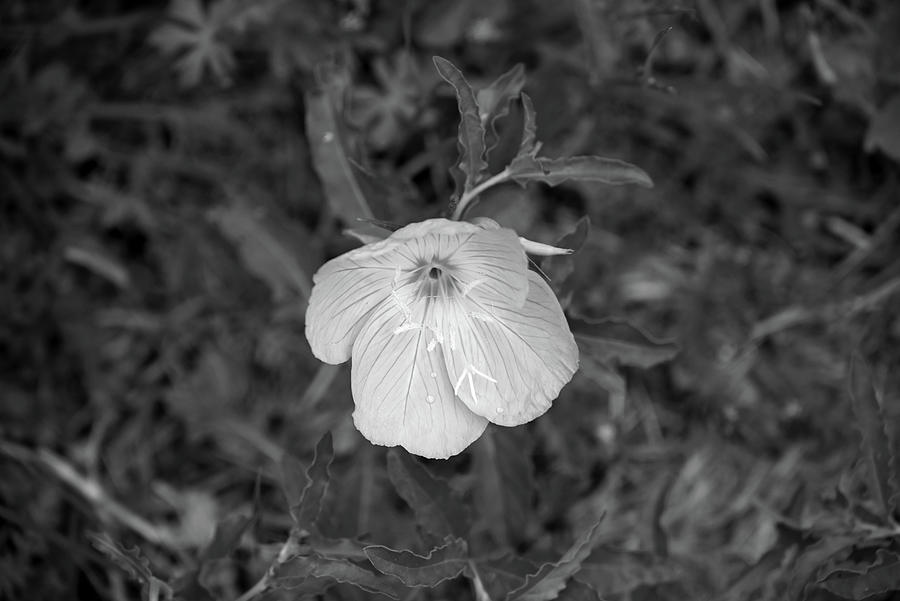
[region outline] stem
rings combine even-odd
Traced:
[[[457,204],[452,216],[452,220],[460,220],[467,207],[483,192],[487,189],[503,182],[509,178],[510,173],[508,167],[495,175],[483,181],[468,191],[464,193]]]
[[[269,586],[269,576],[267,572],[256,584],[241,595],[234,601],[249,601],[267,590]]]

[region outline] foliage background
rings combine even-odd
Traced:
[[[495,558],[510,579],[483,593],[501,599],[541,565],[574,548],[561,594],[571,599],[684,599],[889,598],[900,590],[895,457],[900,393],[900,210],[898,184],[900,153],[900,5],[863,0],[640,2],[585,0],[563,2],[304,0],[47,1],[12,0],[0,6],[0,470],[0,598],[124,598],[171,594],[190,599],[247,597],[289,540],[300,545],[302,525],[321,534],[297,553],[327,554],[323,542],[358,537],[344,560],[365,567],[365,576],[296,575],[266,596],[287,599],[307,592],[331,599],[368,598],[388,581],[359,552],[366,543],[426,553],[435,541],[385,456],[353,430],[347,368],[322,365],[312,357],[303,335],[305,301],[316,266],[355,244],[340,232],[361,216],[402,224],[440,214],[452,192],[458,115],[452,89],[441,82],[430,61],[434,54],[454,60],[478,90],[518,63],[524,64],[546,156],[597,154],[634,162],[654,177],[653,190],[579,183],[492,188],[475,209],[532,239],[552,243],[591,219],[582,248],[562,270],[570,317],[626,320],[637,329],[606,328],[583,355],[581,371],[545,416],[522,428],[493,430],[471,450],[448,462],[426,462],[451,507],[464,507],[473,520],[465,543],[472,557]],[[322,465],[303,475],[324,432],[334,436],[330,483],[315,527],[290,514],[304,485],[325,483]],[[467,598],[480,593],[469,575],[403,593],[404,598]],[[521,105],[512,102],[490,164],[497,171],[519,143]],[[370,593],[352,586],[371,576]]]

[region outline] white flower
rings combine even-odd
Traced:
[[[372,443],[389,446],[401,445],[410,452],[424,457],[445,458],[459,453],[480,436],[489,421],[506,427],[525,423],[544,413],[577,369],[578,350],[556,297],[542,278],[527,268],[526,254],[516,233],[487,219],[477,224],[439,219],[432,219],[406,226],[381,241],[370,243],[327,262],[317,271],[306,317],[306,335],[316,358],[334,365],[352,359],[352,392],[355,403],[354,424]]]

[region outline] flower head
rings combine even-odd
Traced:
[[[355,425],[373,444],[402,447],[424,457],[445,458],[459,453],[480,436],[489,421],[506,427],[525,423],[544,413],[578,367],[578,350],[556,297],[544,280],[527,268],[526,254],[516,233],[488,219],[476,224],[437,218],[404,226],[385,239],[357,248],[326,263],[317,271],[306,317],[306,335],[317,359],[337,365],[353,357],[351,375]]]

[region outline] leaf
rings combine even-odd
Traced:
[[[456,189],[456,196],[469,191],[478,183],[487,167],[485,156],[485,132],[479,113],[479,108],[473,90],[460,71],[449,61],[436,55],[433,59],[435,67],[442,78],[453,86],[456,93],[460,116],[458,143],[460,154],[458,168],[465,177],[462,190]]]
[[[525,83],[525,73],[524,66],[518,62],[514,67],[502,74],[489,85],[479,90],[476,95],[476,99],[482,126],[487,128],[493,142],[487,153],[497,144],[498,138],[495,122],[509,114],[510,102],[519,96]]]
[[[134,580],[145,586],[149,584],[154,577],[151,571],[149,560],[143,556],[139,547],[135,545],[131,550],[114,541],[106,534],[89,533],[88,536],[95,548],[124,571]]]
[[[510,179],[523,186],[532,181],[540,181],[555,186],[567,180],[590,181],[612,185],[635,184],[649,188],[653,187],[653,181],[646,172],[636,166],[621,160],[594,156],[579,156],[555,159],[537,157],[530,155],[518,155],[507,168]]]
[[[322,501],[326,493],[330,480],[329,467],[334,457],[331,432],[326,432],[317,444],[314,457],[312,462],[306,471],[307,482],[301,494],[298,502],[290,507],[290,512],[295,524],[300,528],[309,531],[313,530],[321,509]]]
[[[673,561],[655,556],[649,553],[602,547],[593,550],[583,563],[575,578],[589,585],[602,596],[626,596],[639,587],[652,586],[679,581],[684,577],[684,570]]]
[[[535,563],[522,557],[511,555],[505,555],[491,559],[483,560],[476,562],[472,566],[490,599],[497,601],[505,599],[510,592],[521,587],[525,582],[527,577],[535,572],[538,567]]]
[[[565,588],[557,598],[561,601],[603,601],[598,593],[591,587],[573,578],[569,580]]]
[[[312,285],[311,280],[299,258],[309,253],[309,246],[304,241],[308,235],[300,226],[259,213],[244,203],[237,201],[226,207],[216,208],[210,212],[210,218],[230,241],[237,247],[244,265],[250,273],[266,283],[276,301],[285,300],[297,293],[308,299]]]
[[[819,585],[834,594],[843,598],[858,601],[872,596],[900,590],[900,556],[880,548],[877,553],[878,558],[875,563],[865,568],[862,572],[843,570],[834,571],[824,579],[819,581]]]
[[[401,584],[395,580],[370,571],[352,562],[342,559],[330,559],[315,555],[300,555],[280,564],[274,569],[270,581],[273,588],[293,590],[310,588],[324,590],[334,583],[343,583],[355,586],[367,592],[384,594],[396,600],[404,590]]]
[[[282,484],[283,491],[289,508],[299,504],[305,489],[309,485],[309,480],[306,475],[306,471],[301,461],[294,456],[288,453],[284,453],[281,460]]]
[[[454,493],[445,481],[434,476],[420,463],[414,459],[407,453],[392,449],[387,452],[387,466],[388,476],[399,494],[414,511],[417,523],[440,540],[447,536],[464,537],[468,535],[471,524],[471,516],[466,505]]]
[[[268,19],[274,7],[273,3],[258,2],[254,3],[241,2],[237,0],[219,0],[206,6],[199,0],[172,0],[167,11],[167,22],[154,31],[148,39],[162,54],[175,58],[174,67],[179,74],[181,86],[193,86],[199,83],[207,70],[211,72],[221,84],[230,84],[235,61],[232,49],[222,41],[224,32],[240,33],[255,22],[263,22]]]
[[[383,546],[368,546],[364,551],[374,567],[382,573],[396,577],[409,587],[433,587],[442,582],[459,576],[468,564],[468,550],[465,541],[459,538],[454,538],[443,545],[432,549],[427,556],[421,556],[406,550],[397,551]]]
[[[886,430],[886,421],[872,382],[872,377],[868,367],[860,356],[855,352],[851,358],[849,377],[849,394],[852,406],[861,434],[861,449],[868,466],[870,491],[884,519],[890,520],[893,512],[897,507],[898,496],[897,476],[893,470],[898,464],[892,453],[891,446]]]
[[[611,319],[595,320],[570,318],[569,323],[581,351],[600,362],[647,368],[672,359],[679,352],[679,347],[674,342],[657,340],[625,321]]]
[[[506,544],[524,539],[529,521],[534,491],[534,481],[531,460],[531,443],[525,436],[525,430],[521,428],[489,428],[476,443],[474,472],[477,476],[474,492],[476,505],[480,511],[480,518],[499,544]]]
[[[896,94],[883,106],[879,109],[871,120],[865,138],[864,147],[867,152],[871,152],[877,149],[881,150],[895,161],[900,163],[900,94]]]
[[[212,560],[225,558],[237,547],[243,535],[256,519],[254,515],[248,516],[237,514],[228,517],[218,522],[213,538],[202,554],[202,561]]]
[[[339,97],[343,90],[337,82],[339,78],[335,77],[325,83],[322,90],[305,93],[305,115],[306,131],[315,170],[322,184],[325,195],[334,213],[346,223],[352,223],[358,219],[373,219],[374,215],[361,171],[350,158],[343,123],[339,120],[334,98]]]
[[[799,600],[814,580],[813,576],[825,565],[836,556],[846,557],[852,550],[853,545],[858,542],[860,535],[846,535],[831,533],[823,537],[814,543],[806,546],[799,553],[787,572],[790,576],[787,598]]]
[[[516,158],[523,157],[532,157],[536,155],[539,150],[539,145],[536,138],[536,112],[531,98],[526,94],[522,92],[521,97],[523,108],[523,131],[519,149]]]
[[[574,229],[559,239],[553,246],[561,248],[567,248],[572,250],[573,254],[560,255],[547,257],[542,263],[541,268],[548,276],[554,290],[559,298],[564,299],[571,293],[570,277],[574,271],[575,265],[574,253],[578,252],[584,245],[590,233],[590,218],[585,214],[575,225]]]
[[[539,571],[529,576],[522,587],[509,594],[508,599],[519,599],[523,601],[549,601],[556,598],[565,587],[568,580],[581,569],[582,564],[600,540],[599,522],[582,535],[557,562],[543,564]]]

